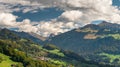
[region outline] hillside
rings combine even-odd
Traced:
[[[105,64],[119,65],[120,61],[119,62],[120,58],[119,60],[120,54],[120,28],[119,30],[120,25],[118,24],[114,24],[106,22],[103,22],[97,25],[93,24],[89,24],[81,28],[75,29],[70,31],[56,36],[46,41],[48,43],[54,44],[59,47],[65,50],[71,50],[76,53],[77,53],[87,59],[92,60],[96,62],[102,63]],[[119,57],[114,57],[114,58],[110,56],[117,56]]]
[[[3,55],[5,54],[0,53],[0,66],[3,67],[11,67],[13,65],[17,65],[15,66],[22,65],[20,63],[12,61],[9,56]]]

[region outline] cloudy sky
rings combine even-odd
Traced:
[[[83,26],[87,24],[89,24],[94,21],[99,21],[103,20],[108,21],[112,23],[116,23],[120,24],[120,0],[0,0],[0,28],[6,28],[19,31],[29,32],[33,32],[45,37],[49,36],[49,34],[53,33],[57,35],[57,33],[62,33],[70,30],[76,28]]]

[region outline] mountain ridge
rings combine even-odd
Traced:
[[[52,38],[51,39],[51,40],[46,42],[53,44],[54,44],[59,47],[65,50],[71,50],[76,53],[77,53],[82,56],[85,57],[89,57],[89,59],[99,62],[102,61],[100,62],[104,61],[106,63],[111,64],[115,64],[112,62],[106,62],[106,61],[101,58],[103,57],[97,56],[101,53],[112,54],[119,55],[120,51],[119,52],[120,47],[119,49],[120,45],[120,29],[118,28],[120,25],[118,24],[109,23],[104,21],[104,22],[97,25],[93,24],[89,24],[81,28],[79,28],[69,31],[65,33],[63,33]],[[98,57],[100,58],[95,58],[94,60],[94,57]]]

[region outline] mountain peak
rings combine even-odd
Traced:
[[[97,25],[93,24],[89,24],[81,28],[82,29],[90,28],[91,29],[98,29],[100,27]]]
[[[111,23],[106,21],[104,21],[99,24],[97,25],[101,26],[105,25],[103,26],[108,25],[113,24]]]
[[[114,30],[120,30],[120,24],[112,23],[104,21],[101,23],[97,25],[103,28],[107,28],[108,30],[108,28]]]

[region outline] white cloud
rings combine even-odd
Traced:
[[[18,22],[16,21],[17,17],[17,16],[12,15],[14,14],[8,13],[0,13],[0,27],[3,28],[19,28],[19,31],[31,32],[35,32],[36,33],[37,32],[37,28],[30,23],[32,22],[28,19],[23,20],[22,22]]]
[[[32,2],[28,0],[29,1],[25,0],[0,0],[0,12],[11,12],[11,13],[15,11],[23,11],[25,13],[30,11],[34,11],[36,9],[42,9],[46,7],[49,7],[36,2]]]
[[[17,27],[19,28],[19,31],[32,32],[37,33],[38,28],[37,27],[32,25],[30,20],[28,19],[23,20],[21,23],[20,21]]]
[[[0,25],[2,28],[2,26],[4,27],[8,26],[6,27],[11,27],[16,26],[17,22],[16,24],[16,20],[17,16],[15,16],[9,13],[0,13]]]
[[[62,14],[59,18],[59,19],[64,21],[65,20],[69,21],[73,21],[73,22],[78,20],[78,18],[79,20],[82,15],[82,14],[83,13],[78,10],[72,10],[70,11],[66,11],[63,13]]]
[[[98,20],[102,20],[111,21],[116,23],[120,23],[120,19],[119,21],[120,17],[120,10],[117,10],[119,9],[113,6],[112,5],[112,0],[86,0],[88,1],[84,0],[74,0],[74,2],[71,0],[65,0],[63,3],[64,6],[60,6],[60,8],[62,8],[66,11],[67,10],[68,11],[69,10],[70,11],[77,10],[79,13],[77,14],[81,13],[82,13],[82,15],[80,14],[80,15],[76,20],[75,18],[75,22],[78,21],[83,24],[87,24],[92,22],[90,21]],[[68,18],[70,19],[71,17],[73,19],[75,15],[76,17],[76,13],[73,14],[69,13],[71,15],[68,15],[70,16],[66,15],[67,17]],[[66,13],[66,12],[62,13],[64,14],[65,16],[65,14],[63,13]]]
[[[37,26],[38,30],[37,33],[41,35],[46,37],[47,36],[48,36],[52,33],[56,35],[59,33],[63,33],[68,31],[72,29],[77,27],[74,22],[67,22],[67,23],[55,21],[52,21],[48,22],[40,22]]]
[[[52,33],[57,34],[59,32],[64,32],[63,28],[62,30],[63,23],[60,22],[56,23],[58,22],[53,23],[55,22],[42,22],[37,26],[40,34],[44,36],[47,36]],[[44,32],[44,33],[43,34],[43,32]]]

